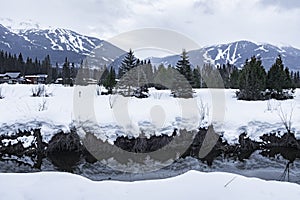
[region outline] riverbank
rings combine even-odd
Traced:
[[[238,143],[234,144],[230,144],[214,132],[210,132],[206,129],[202,129],[193,132],[181,131],[174,131],[174,135],[170,136],[153,136],[149,138],[135,138],[121,137],[116,139],[115,144],[111,144],[98,139],[93,134],[88,134],[86,138],[81,139],[75,130],[67,134],[62,132],[54,136],[49,143],[42,142],[39,129],[29,132],[20,132],[19,135],[6,137],[2,135],[0,139],[0,172],[28,172],[53,171],[65,171],[75,173],[89,178],[93,180],[103,180],[108,179],[134,181],[135,180],[166,178],[179,175],[190,170],[209,171],[221,171],[238,173],[248,176],[264,178],[270,180],[290,181],[300,183],[297,173],[298,162],[300,157],[300,149],[295,145],[300,143],[291,133],[287,133],[282,137],[276,137],[272,134],[264,135],[262,140],[265,142],[257,142],[250,139],[245,134],[241,134]],[[207,155],[202,156],[201,149],[204,145],[204,139],[211,137],[215,137],[215,143],[211,148]],[[265,174],[272,173],[272,167],[276,165],[276,174],[264,176],[247,171],[255,168],[259,171],[269,169]],[[27,142],[26,149],[21,142],[14,142],[18,137]],[[25,137],[32,137],[32,143],[29,144]]]
[[[225,160],[244,162],[250,161],[253,154],[258,154],[266,158],[282,157],[281,161],[286,162],[282,170],[285,176],[281,179],[277,175],[270,178],[276,180],[287,180],[289,170],[299,158],[300,102],[300,91],[296,90],[295,99],[284,101],[258,101],[254,102],[238,101],[234,96],[235,90],[205,89],[196,90],[192,101],[171,98],[168,90],[158,91],[150,88],[150,97],[146,99],[125,98],[114,95],[97,95],[97,90],[90,88],[92,104],[84,104],[83,109],[76,109],[76,101],[84,97],[84,93],[76,93],[76,88],[53,85],[45,86],[47,95],[39,97],[32,97],[32,87],[38,86],[22,85],[1,85],[4,98],[0,100],[0,135],[0,160],[3,164],[2,172],[60,171],[74,172],[95,180],[110,179],[142,180],[143,176],[131,179],[132,175],[124,178],[119,172],[130,174],[141,169],[145,171],[167,168],[166,174],[158,177],[152,174],[144,178],[164,178],[177,175],[195,168],[203,162],[208,167],[214,167],[214,162],[221,162]],[[93,111],[97,123],[80,119],[76,115],[93,104]],[[98,170],[89,170],[100,166],[102,170],[113,174],[97,177]],[[162,148],[168,152],[164,157],[156,155]],[[291,128],[288,132],[281,117],[286,119]],[[195,160],[192,167],[184,162],[191,158]],[[20,169],[5,170],[15,165],[22,165]],[[181,113],[187,108],[194,111],[186,115]],[[81,173],[82,165],[88,165],[85,173]],[[117,118],[122,114],[126,113],[124,121]],[[184,165],[175,165],[183,160]],[[212,127],[211,131],[207,134],[208,127]],[[138,159],[131,156],[139,154]],[[259,162],[258,167],[265,166]],[[213,143],[205,142],[205,138]],[[185,170],[179,170],[185,165]]]
[[[38,86],[32,85],[14,85],[0,84],[4,98],[0,100],[0,135],[12,135],[20,131],[28,131],[34,129],[41,129],[41,134],[44,142],[49,142],[54,135],[62,131],[66,133],[70,132],[73,127],[77,127],[85,123],[97,138],[113,143],[117,137],[124,136],[137,137],[143,132],[144,136],[149,137],[153,135],[172,135],[175,128],[181,130],[185,129],[189,131],[196,130],[200,127],[207,127],[212,124],[216,132],[221,135],[231,144],[237,143],[240,134],[245,133],[253,140],[260,141],[260,136],[267,133],[275,133],[279,135],[285,133],[286,129],[280,116],[287,116],[288,120],[291,116],[291,130],[298,139],[300,135],[300,90],[295,90],[295,98],[290,100],[282,101],[271,100],[267,101],[238,101],[235,97],[235,90],[227,89],[223,90],[219,89],[196,89],[192,102],[177,99],[170,96],[170,90],[164,90],[160,91],[150,88],[150,97],[145,99],[129,98],[123,98],[119,96],[97,95],[97,87],[87,98],[89,103],[85,103],[83,109],[78,109],[79,94],[76,87],[64,87],[60,85],[51,85],[45,86],[45,92],[47,97],[32,97],[32,90]],[[78,117],[86,110],[92,110],[91,116],[92,122],[88,121],[84,121],[84,117]],[[189,107],[188,112],[183,112],[184,109]],[[81,98],[84,100],[84,93],[82,92]],[[81,89],[85,91],[87,88]]]

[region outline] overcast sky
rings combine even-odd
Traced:
[[[48,26],[66,28],[71,29],[80,33],[95,36],[101,39],[106,39],[131,30],[149,27],[164,28],[182,33],[198,43],[201,46],[214,44],[231,42],[244,39],[259,42],[265,42],[275,44],[290,45],[300,48],[300,0],[129,0],[125,1],[119,0],[25,0],[13,0],[5,1],[1,0],[1,7],[0,18],[10,18],[17,21],[30,20],[38,22],[43,26]]]

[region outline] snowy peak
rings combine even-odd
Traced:
[[[113,60],[126,52],[109,43],[99,39],[92,37],[82,35],[70,30],[58,28],[39,29],[35,28],[13,30],[2,25],[0,27],[0,50],[7,51],[16,54],[22,53],[24,57],[29,57],[43,59],[46,55],[50,55],[52,63],[63,63],[66,56],[72,62],[79,63],[87,57],[94,53],[97,50],[101,49],[101,53],[100,60],[98,57],[98,61],[102,65],[111,63],[111,60]],[[39,27],[38,25],[33,27]]]
[[[29,29],[31,30],[20,31],[19,35],[23,37],[25,40],[30,41],[34,44],[38,45],[42,42],[43,43],[45,47],[49,47],[53,50],[65,51],[63,50],[71,51],[85,55],[89,54],[91,50],[101,43],[101,40],[94,38],[88,37],[81,35],[69,30],[61,29],[57,28],[59,29],[51,29],[41,30]]]
[[[285,65],[292,69],[299,69],[300,65],[300,60],[299,56],[300,54],[300,50],[292,47],[279,47],[269,44],[261,44],[248,41],[237,41],[237,42],[215,46],[212,46],[206,49],[206,53],[210,59],[215,64],[221,65],[228,63],[233,64],[239,67],[242,67],[246,59],[248,59],[253,56],[256,56],[261,58],[265,68],[270,68],[279,54],[282,55]]]
[[[189,53],[190,61],[194,66],[199,65],[201,66],[202,63],[210,63],[215,65],[232,64],[238,67],[243,67],[245,61],[253,56],[261,57],[264,67],[267,69],[269,69],[275,61],[276,57],[280,54],[281,55],[286,66],[293,70],[300,70],[300,50],[292,47],[278,47],[274,45],[268,44],[261,44],[243,40],[244,41],[231,42],[233,43],[215,45],[204,47],[203,49],[191,51]],[[151,61],[157,65],[161,63],[166,64],[170,64],[175,66],[179,58],[178,54],[177,56],[170,56],[163,58],[152,58]]]
[[[34,58],[42,59],[49,54],[53,63],[57,62],[62,64],[67,56],[71,62],[79,63],[88,56],[94,57],[102,65],[106,64],[108,66],[116,59],[126,52],[119,48],[105,41],[92,37],[82,35],[70,30],[58,28],[46,28],[41,29],[39,24],[31,21],[27,22],[15,23],[9,19],[0,19],[0,50],[2,50],[17,54],[22,53],[24,58],[28,56]],[[200,66],[207,62],[215,65],[232,64],[242,68],[246,60],[254,56],[261,57],[263,64],[266,69],[270,68],[279,54],[282,56],[285,65],[293,70],[300,70],[300,50],[290,46],[285,46],[281,47],[269,44],[262,44],[244,40],[225,44],[221,44],[209,46],[198,50],[189,51],[189,57],[193,66]],[[160,64],[175,66],[180,57],[179,55],[174,55],[162,58],[150,58],[153,64],[157,66]],[[1,26],[1,21],[5,23]],[[118,68],[118,66],[113,67]]]

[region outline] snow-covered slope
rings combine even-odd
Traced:
[[[126,182],[110,181],[94,182],[80,176],[64,173],[46,173],[24,174],[0,174],[0,189],[1,199],[28,200],[38,200],[42,199],[47,200],[51,200],[55,199],[60,200],[70,199],[75,200],[87,200],[104,199],[108,200],[125,199],[136,200],[140,199],[147,200],[165,200],[170,199],[174,200],[191,199],[238,200],[242,199],[245,200],[281,200],[283,199],[296,200],[300,199],[300,186],[295,184],[270,181],[265,181],[253,178],[246,178],[242,176],[226,173],[205,173],[194,171],[189,172],[177,177],[161,180],[157,180],[134,182]]]
[[[125,53],[124,51],[113,45],[105,41],[95,38],[82,35],[70,30],[62,29],[58,28],[54,29],[47,29],[29,28],[16,30],[7,28],[0,24],[0,49],[6,51],[17,54],[22,53],[24,58],[29,57],[42,59],[49,54],[51,58],[52,63],[63,63],[65,58],[68,57],[71,62],[79,63],[89,55],[94,56],[95,48],[101,56],[97,59],[102,65],[111,63],[116,58]]]
[[[242,67],[246,60],[251,58],[253,56],[257,56],[262,58],[263,65],[267,69],[269,69],[275,61],[276,57],[280,54],[281,55],[286,66],[293,70],[300,70],[300,50],[292,47],[279,47],[269,44],[261,44],[255,43],[248,41],[238,41],[232,43],[209,46],[199,50],[190,51],[189,54],[190,60],[193,65],[201,65],[202,62],[216,64],[220,65],[228,63],[233,64],[239,67]],[[167,65],[170,64],[174,66],[180,57],[178,56],[170,56],[163,58],[152,58],[152,63],[157,64],[163,63]]]

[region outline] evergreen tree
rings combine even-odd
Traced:
[[[135,68],[134,67],[134,72],[136,79],[136,87],[134,91],[134,96],[140,98],[145,98],[149,96],[148,91],[149,93],[148,87],[152,87],[154,82],[154,77],[153,68],[151,63],[148,59],[148,63],[145,59],[145,61],[141,60],[139,65]]]
[[[123,60],[122,63],[121,67],[119,69],[119,73],[118,75],[120,79],[118,85],[118,89],[119,93],[125,96],[132,96],[134,93],[134,87],[138,87],[138,75],[139,75],[137,70],[132,70],[137,67],[137,60],[135,56],[134,57],[134,52],[130,49]]]
[[[288,68],[284,68],[284,65],[282,59],[280,55],[278,55],[275,62],[270,69],[268,73],[267,80],[267,87],[270,91],[271,94],[270,94],[272,98],[281,99],[291,98],[290,97],[290,96],[286,94],[287,93],[282,91],[284,90],[288,90],[293,88],[294,87],[292,81],[289,70]]]
[[[299,70],[296,74],[295,72],[295,80],[297,87],[300,87],[300,75]]]
[[[181,56],[181,59],[177,62],[176,67],[176,68],[179,73],[173,73],[173,76],[174,80],[172,84],[171,92],[174,97],[181,98],[192,98],[193,96],[193,89],[192,91],[193,80],[190,62],[189,62],[187,53],[184,49]]]
[[[75,79],[77,75],[77,70],[74,63],[72,63],[71,66],[70,72],[70,76],[72,80],[76,80]]]
[[[104,84],[105,88],[107,89],[109,94],[112,94],[113,88],[115,87],[116,83],[116,75],[115,71],[111,65],[111,67],[109,71],[107,69],[108,73],[106,76],[106,78]]]
[[[193,83],[192,87],[195,88],[199,88],[201,87],[201,83],[202,79],[201,81],[202,78],[200,73],[200,69],[199,68],[195,68],[193,71]]]
[[[204,64],[201,71],[202,83],[202,87],[217,88],[224,88],[224,82],[219,72],[218,67],[217,69],[214,65],[207,63],[209,64]]]
[[[224,87],[226,88],[230,88],[231,86],[231,82],[231,76],[234,71],[237,72],[236,67],[235,67],[232,65],[228,63],[225,65],[224,63],[221,68],[219,65],[218,69],[223,81]],[[235,73],[233,79],[234,78],[236,78],[235,75],[236,75]],[[232,80],[233,81],[234,81],[236,80]]]
[[[83,59],[80,64],[80,66],[77,72],[75,83],[77,85],[83,85],[81,86],[87,85],[86,78],[87,77],[85,67],[89,67],[88,66],[87,60],[84,65]]]
[[[91,78],[90,68],[90,64],[87,59],[86,61],[85,59],[84,65],[82,69],[82,74],[81,72],[83,80],[83,85],[87,85],[89,84],[90,76]]]
[[[173,81],[171,81],[170,72],[168,72],[169,70],[169,68],[164,68],[166,67],[162,64],[160,64],[157,69],[158,70],[155,70],[153,75],[154,75],[153,79],[154,85],[155,88],[159,90],[164,89],[171,89],[171,88]]]
[[[231,74],[230,75],[230,88],[234,89],[238,89],[239,87],[239,72],[238,68],[234,67],[234,68]]]
[[[18,57],[18,64],[20,68],[21,75],[24,76],[25,76],[26,73],[25,62],[24,62],[22,54],[20,53]]]
[[[192,74],[191,65],[189,61],[189,58],[187,54],[186,50],[183,50],[182,54],[181,55],[181,59],[177,62],[176,67],[176,68],[186,79],[190,84],[191,85],[193,85],[193,78]]]
[[[118,77],[120,78],[125,74],[132,69],[137,66],[137,60],[135,56],[134,57],[134,52],[130,49],[128,53],[126,55],[122,62],[120,69],[119,67],[119,72]]]
[[[140,66],[142,66],[142,70],[146,80],[144,81],[148,84],[146,85],[149,85],[149,83],[153,83],[154,79],[153,81],[154,77],[154,72],[153,67],[151,63],[152,62],[147,62],[147,63],[143,61],[141,62],[144,63]]]
[[[293,75],[291,75],[292,81],[294,87],[299,88],[300,86],[300,76],[299,71],[297,72],[293,72]]]
[[[280,55],[279,55],[276,60],[275,62],[270,69],[268,73],[267,86],[268,89],[272,90],[272,92],[280,93],[281,95],[283,88],[283,86],[285,81],[286,75],[284,71],[284,66]]]
[[[240,92],[239,90],[238,97],[239,99],[248,100],[257,100],[264,99],[263,91],[264,93],[266,89],[266,73],[264,68],[260,59],[253,56],[250,61],[246,60],[245,64],[240,74],[239,79],[239,86]]]
[[[293,84],[292,80],[291,76],[292,77],[288,67],[286,67],[285,70],[285,79],[283,87],[283,89],[289,90],[290,89],[295,89],[295,85]]]
[[[43,74],[47,74],[47,76],[46,83],[49,84],[51,83],[53,78],[52,76],[53,76],[52,72],[53,72],[51,63],[50,58],[50,57],[48,54],[42,62],[42,68],[41,73]]]
[[[58,75],[58,63],[56,63],[56,66],[52,68],[52,82],[55,83],[56,79],[57,81]]]
[[[70,85],[70,64],[67,58],[65,58],[65,63],[64,61],[62,72],[63,84],[66,85]]]
[[[37,58],[36,56],[34,63],[33,64],[33,74],[39,74],[41,70],[39,69],[40,67],[40,62]]]
[[[102,72],[101,75],[101,76],[98,83],[100,85],[105,85],[105,83],[109,74],[109,71],[106,65],[104,65],[104,67],[101,72]]]

